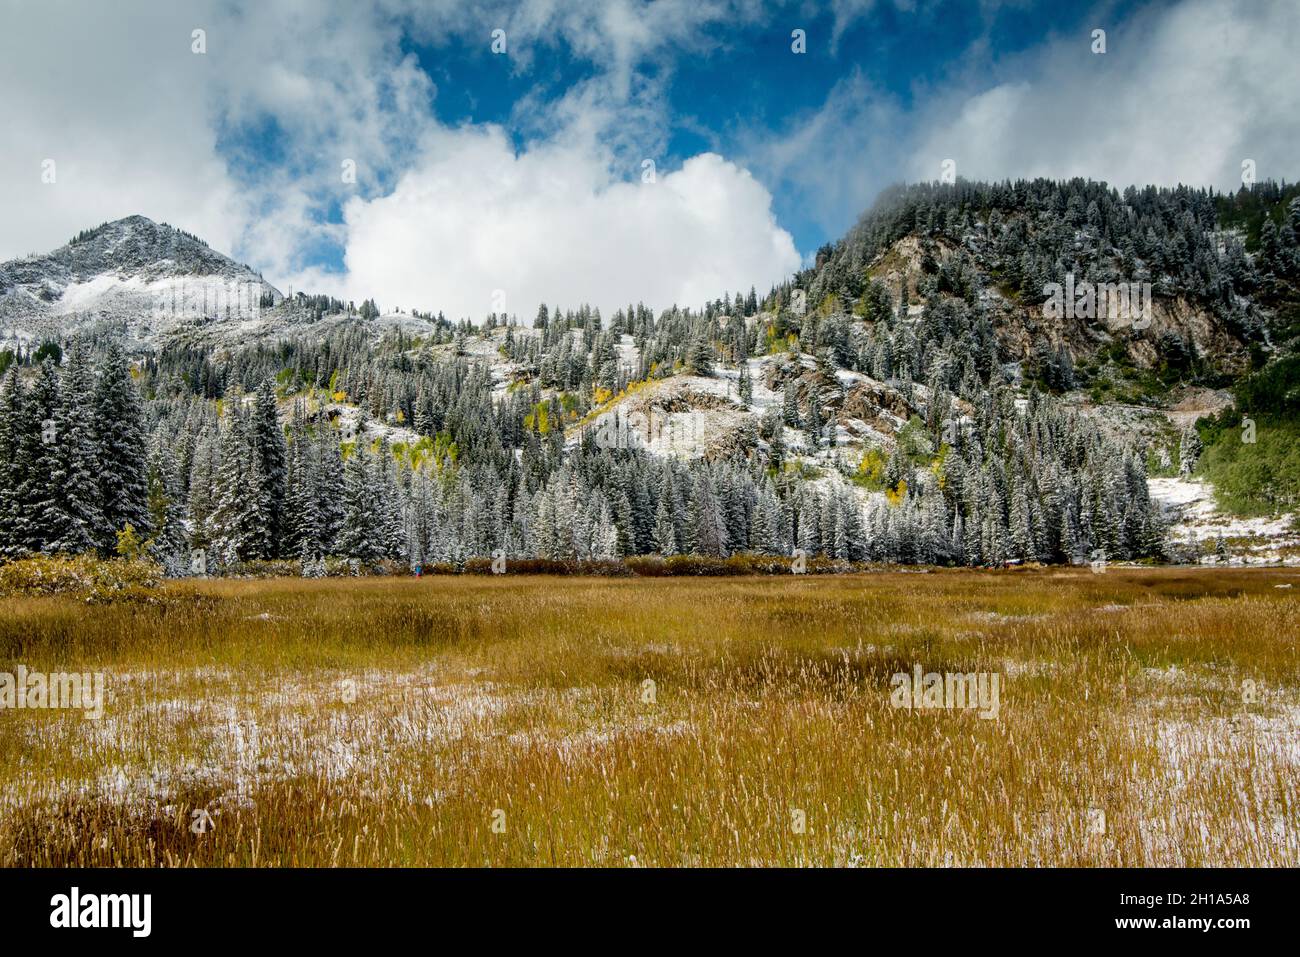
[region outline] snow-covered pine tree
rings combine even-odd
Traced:
[[[311,463],[312,447],[307,440],[301,399],[293,403],[286,447],[286,484],[284,524],[286,536],[282,545],[285,554],[297,556],[300,561],[312,562],[320,552],[317,539],[318,519],[313,481],[316,472]]]
[[[692,374],[702,376],[711,376],[713,372],[713,365],[715,358],[714,350],[705,336],[701,334],[692,339],[687,349],[686,356],[686,367]]]
[[[341,554],[367,564],[377,562],[384,554],[382,540],[382,518],[377,484],[365,441],[359,438],[352,453],[348,458],[344,470],[343,497],[344,519],[337,546]]]
[[[57,432],[57,418],[61,405],[58,375],[51,359],[47,358],[41,363],[36,380],[28,396],[23,456],[29,464],[26,479],[18,491],[22,509],[19,519],[18,536],[28,551],[50,552],[52,543],[64,537],[70,527],[70,519],[65,509],[61,491],[51,478],[59,471],[60,453],[60,438]]]
[[[317,428],[317,437],[314,461],[316,472],[312,485],[316,495],[316,511],[318,523],[315,534],[321,555],[337,554],[339,537],[343,528],[345,508],[344,504],[345,470],[337,434],[327,422],[322,421]]]
[[[206,549],[213,544],[216,534],[214,518],[218,504],[218,483],[220,471],[221,456],[217,438],[211,429],[205,429],[196,443],[190,475],[187,515],[191,548]]]
[[[557,560],[560,556],[559,536],[556,527],[555,502],[551,489],[545,487],[537,490],[533,500],[532,536],[536,555],[542,559]]]
[[[26,424],[26,392],[21,381],[18,364],[14,363],[9,368],[0,387],[0,555],[17,558],[24,550],[19,530],[22,505],[18,492],[25,482],[30,466],[23,453]]]
[[[783,390],[782,408],[784,424],[791,428],[800,428],[801,420],[794,381],[787,382]]]
[[[1010,557],[1024,561],[1033,560],[1036,556],[1033,538],[1030,507],[1026,491],[1022,484],[1014,490],[1011,497],[1009,538]]]
[[[694,553],[710,557],[724,557],[728,552],[729,541],[725,517],[709,474],[705,468],[696,471],[693,488],[692,505],[694,516]]]
[[[601,496],[596,520],[593,525],[592,535],[591,558],[598,560],[606,560],[618,557],[618,531],[607,499]]]
[[[56,428],[58,460],[50,482],[59,492],[67,522],[49,544],[50,551],[77,554],[92,550],[103,537],[105,522],[100,503],[98,448],[95,426],[94,377],[83,347],[70,350],[62,384],[62,401],[56,417]]]
[[[129,524],[140,530],[147,522],[145,469],[146,451],[141,400],[132,377],[128,361],[120,345],[114,340],[110,344],[102,361],[94,396],[94,411],[97,436],[97,460],[99,469],[100,505],[104,520],[99,545],[106,552],[115,547],[115,534]]]
[[[809,557],[822,553],[823,547],[819,519],[820,507],[819,500],[815,492],[804,492],[799,499],[800,506],[797,514],[798,534],[798,545]]]
[[[183,555],[186,543],[182,521],[185,511],[180,495],[173,461],[167,447],[158,437],[151,446],[146,474],[148,523],[149,534],[154,554],[171,567],[185,567],[188,563]]]
[[[654,529],[654,543],[655,549],[660,555],[668,557],[679,553],[676,529],[669,498],[667,495],[661,497],[657,508]]]
[[[373,468],[374,480],[378,494],[378,524],[379,546],[383,558],[400,559],[406,555],[405,517],[401,506],[405,497],[387,438],[382,438],[379,443]],[[489,532],[494,537],[487,543],[489,551],[495,544],[497,537],[490,508],[486,513],[489,521]]]
[[[221,444],[220,464],[215,485],[215,507],[211,520],[212,546],[219,562],[226,565],[269,557],[270,539],[267,526],[269,507],[259,459],[247,439],[249,425],[242,410],[236,409],[229,413]]]
[[[269,557],[279,557],[286,541],[290,537],[285,511],[285,499],[287,491],[286,442],[283,430],[278,421],[276,397],[270,377],[263,379],[257,390],[248,429],[248,440],[256,460],[259,484],[258,499],[265,503],[267,522],[266,534]]]
[[[1184,429],[1181,435],[1179,452],[1180,474],[1186,476],[1191,474],[1197,466],[1203,450],[1203,446],[1194,424],[1190,424]]]

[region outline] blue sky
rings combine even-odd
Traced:
[[[706,150],[730,157],[743,152],[745,142],[760,130],[777,137],[797,117],[819,110],[839,80],[857,70],[908,110],[916,99],[984,49],[997,50],[1001,58],[1032,48],[1052,32],[1087,34],[1092,15],[1087,4],[1019,4],[983,7],[975,2],[950,2],[905,9],[884,2],[837,31],[834,9],[810,5],[767,20],[714,30],[707,49],[682,53],[669,63],[641,63],[637,72],[651,76],[670,75],[664,103],[670,118],[665,152],[654,157],[658,166],[670,170]],[[399,46],[437,86],[431,114],[447,126],[500,124],[517,150],[527,149],[529,137],[514,115],[521,99],[555,102],[570,89],[597,76],[599,68],[559,36],[531,45],[526,58],[494,55],[487,43],[467,37],[434,45],[404,32]],[[845,207],[830,217],[814,216],[781,182],[769,182],[775,213],[805,258],[825,243],[839,239],[863,210]],[[262,163],[273,165],[284,163],[277,124],[265,118],[234,131],[225,149],[252,151]],[[343,246],[324,242],[309,253],[315,263],[343,270]],[[791,30],[803,28],[812,55],[793,56]],[[341,202],[326,202],[321,218],[342,223]],[[1122,19],[1134,3],[1109,5],[1109,24]],[[640,176],[639,166],[619,170],[628,177]],[[484,34],[490,36],[492,19],[483,19]],[[381,188],[392,184],[381,176]]]
[[[660,309],[783,280],[823,244],[837,240],[889,183],[936,178],[945,159],[967,178],[1088,176],[1118,185],[1187,182],[1233,189],[1243,160],[1255,160],[1261,177],[1296,179],[1300,143],[1299,6],[1289,0],[1146,0],[1069,3],[1028,0],[479,0],[258,0],[143,0],[119,6],[71,2],[0,7],[0,85],[10,94],[9,134],[0,155],[0,258],[56,246],[87,225],[137,212],[181,226],[256,267],[278,285],[480,318],[495,304],[529,317],[539,302],[612,306],[640,299]],[[46,189],[30,174],[48,157],[59,161],[58,187]],[[807,53],[791,51],[794,29],[806,32]],[[505,31],[506,52],[491,49],[493,30]]]

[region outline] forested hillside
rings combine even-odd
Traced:
[[[283,301],[264,291],[257,335],[237,336],[218,314],[148,335],[110,311],[84,317],[49,338],[18,334],[0,358],[0,553],[114,552],[125,527],[176,574],[188,571],[197,552],[210,573],[266,559],[301,559],[309,571],[327,557],[459,566],[473,557],[603,559],[637,555],[821,555],[839,560],[972,565],[1181,558],[1147,489],[1150,468],[1220,469],[1239,409],[1205,421],[1170,449],[1149,434],[1116,428],[1090,406],[1158,403],[1179,387],[1253,388],[1266,422],[1280,432],[1294,421],[1300,209],[1295,187],[1262,184],[1228,197],[1190,188],[1115,191],[1101,183],[1043,181],[915,186],[890,190],[841,242],[820,252],[815,265],[769,293],[726,292],[712,303],[600,310],[542,305],[529,322],[495,314],[478,323],[299,294]],[[1151,283],[1151,310],[1142,322],[1110,315],[1047,318],[1045,289],[1069,275],[1094,283]],[[1269,477],[1237,477],[1254,508]],[[1294,486],[1285,486],[1264,507],[1294,508]],[[1233,448],[1234,458],[1273,446]],[[686,439],[664,441],[664,425]],[[175,248],[207,249],[190,238]]]

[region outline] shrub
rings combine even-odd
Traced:
[[[674,576],[716,576],[729,574],[729,570],[726,561],[722,559],[695,555],[674,555],[665,560],[667,574]]]
[[[1271,515],[1294,509],[1300,502],[1300,418],[1265,413],[1255,416],[1255,443],[1244,443],[1241,425],[1242,413],[1237,413],[1230,426],[1223,427],[1207,447],[1198,471],[1213,483],[1218,504],[1227,511],[1243,515]]]
[[[508,574],[519,575],[583,575],[607,577],[621,577],[629,575],[629,567],[619,560],[561,560],[530,558],[517,559],[507,559],[506,568]],[[469,574],[492,575],[492,559],[477,557],[468,559],[464,562],[464,571]]]
[[[223,577],[263,579],[276,577],[297,576],[301,573],[301,563],[297,560],[281,560],[251,559],[246,561],[238,562],[224,566],[221,570]]]
[[[135,560],[142,559],[146,554],[151,542],[141,539],[132,525],[128,523],[116,533],[116,545],[115,552],[119,557],[129,560]]]
[[[643,577],[660,577],[668,574],[665,558],[655,555],[629,557],[625,559],[625,565],[632,574]]]
[[[82,597],[89,602],[121,600],[137,600],[148,597],[148,591],[162,582],[163,574],[160,565],[143,558],[100,559],[91,553],[74,556],[57,555],[53,556],[35,555],[0,565],[0,594],[15,595],[48,595],[61,594]]]

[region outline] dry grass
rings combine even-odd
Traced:
[[[163,586],[156,601],[93,606],[57,596],[9,600],[0,621],[0,667],[108,672],[106,717],[94,723],[71,711],[0,711],[0,863],[11,865],[1292,865],[1300,863],[1300,724],[1296,589],[1274,588],[1300,577],[1290,570],[1111,569],[1104,575],[1068,570],[731,579],[457,578],[226,582]],[[983,720],[970,711],[910,711],[890,706],[890,676],[916,664],[928,671],[995,672],[1003,678],[999,719]],[[215,826],[197,835],[189,827],[195,809],[208,810]],[[1243,702],[1244,680],[1256,682],[1257,700]],[[792,826],[796,809],[807,818],[803,834]]]

